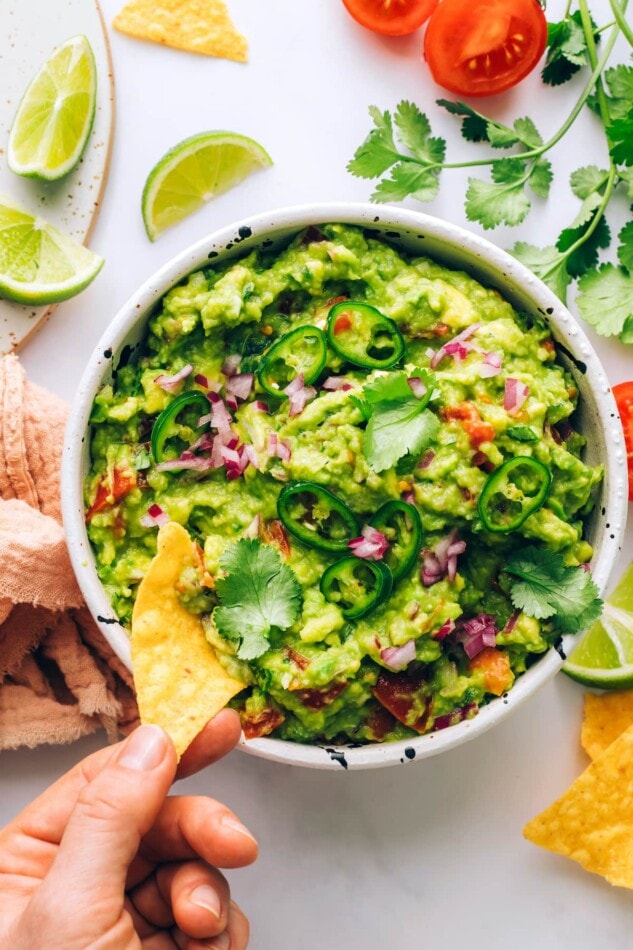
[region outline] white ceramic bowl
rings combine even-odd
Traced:
[[[283,242],[310,224],[341,222],[375,229],[406,250],[431,257],[450,267],[467,271],[484,284],[497,288],[517,309],[538,314],[550,323],[561,356],[575,377],[580,393],[580,429],[587,439],[587,461],[605,464],[606,474],[596,507],[587,525],[587,534],[594,547],[593,576],[602,591],[620,551],[627,509],[626,468],[621,428],[609,384],[596,354],[577,322],[556,296],[515,259],[482,238],[446,222],[416,212],[367,204],[338,203],[292,207],[258,215],[220,230],[180,253],[138,289],[116,316],[93,353],[81,381],[68,424],[64,448],[62,478],[63,514],[72,563],[87,604],[106,638],[122,661],[130,667],[129,641],[125,630],[120,626],[98,578],[85,526],[81,484],[89,464],[88,418],[95,395],[122,360],[129,360],[142,340],[150,311],[169,289],[193,271],[213,262],[225,262],[266,241],[267,247]],[[558,671],[563,660],[553,648],[519,678],[506,697],[492,700],[475,718],[446,729],[404,741],[358,747],[303,745],[270,738],[241,741],[245,751],[279,762],[316,768],[354,769],[406,763],[447,750],[488,730],[534,693]]]

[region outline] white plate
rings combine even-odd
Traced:
[[[97,0],[0,0],[0,174],[0,190],[30,211],[39,213],[49,222],[79,242],[86,243],[99,208],[108,169],[114,113],[114,93],[112,65],[103,21]],[[84,33],[94,50],[98,77],[98,95],[94,126],[82,159],[76,168],[59,182],[45,183],[16,176],[7,168],[6,147],[11,125],[20,100],[29,82],[54,49],[70,37]],[[24,306],[0,299],[0,354],[16,349],[32,335],[54,308]]]

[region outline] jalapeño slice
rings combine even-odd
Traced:
[[[365,560],[350,556],[341,559],[328,567],[321,578],[320,588],[325,599],[339,607],[343,616],[349,620],[358,619],[385,602],[391,592],[393,581],[391,572],[384,562]]]
[[[319,484],[307,481],[290,482],[282,488],[277,502],[278,515],[284,526],[292,535],[310,547],[329,552],[339,552],[347,550],[348,542],[359,535],[360,527],[356,516],[341,499]]]
[[[168,440],[175,437],[180,436],[181,427],[186,425],[193,429],[197,428],[198,420],[210,411],[210,405],[206,396],[198,390],[191,390],[180,394],[174,398],[156,419],[151,434],[151,450],[155,463],[165,461],[165,447]]]
[[[404,338],[394,321],[369,304],[359,301],[348,300],[337,303],[329,311],[327,327],[328,342],[337,354],[348,362],[365,369],[384,369],[392,367],[402,358],[405,348]]]
[[[528,517],[539,509],[547,499],[551,484],[551,472],[544,464],[530,457],[518,456],[507,461],[490,474],[484,485],[478,501],[478,512],[483,525],[487,531],[497,533],[506,533],[520,528]]]
[[[257,373],[258,380],[262,388],[271,395],[285,398],[284,388],[300,375],[303,375],[304,383],[308,386],[318,378],[325,366],[327,357],[327,343],[324,332],[316,326],[306,325],[291,330],[274,343],[264,355]]]
[[[416,561],[423,543],[423,528],[419,513],[413,505],[401,500],[392,500],[383,505],[369,521],[370,525],[385,535],[389,543],[389,548],[383,559],[389,568],[395,582],[407,574]]]

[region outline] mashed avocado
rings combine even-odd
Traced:
[[[235,699],[247,737],[270,734],[299,742],[392,740],[448,726],[475,715],[482,704],[510,689],[515,678],[558,639],[555,626],[514,609],[503,568],[510,554],[528,544],[561,554],[568,566],[585,564],[593,552],[583,537],[583,521],[603,472],[582,462],[583,438],[572,428],[578,393],[572,376],[562,367],[546,324],[515,312],[499,293],[425,258],[409,257],[359,228],[336,224],[308,229],[282,251],[257,250],[235,263],[200,270],[168,292],[152,317],[140,358],[116,371],[114,383],[102,388],[92,409],[91,467],[85,486],[88,531],[101,581],[122,623],[129,626],[136,589],[156,550],[156,527],[166,519],[184,524],[199,548],[199,566],[181,578],[183,604],[202,617],[209,640],[228,671],[250,685]],[[218,622],[216,584],[227,549],[244,537],[274,548],[301,587],[300,608],[289,627],[274,627],[263,649],[251,656]],[[405,512],[405,533],[401,533],[392,512]]]

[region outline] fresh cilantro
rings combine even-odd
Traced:
[[[594,110],[601,121],[608,167],[584,166],[571,173],[570,186],[580,203],[575,218],[542,248],[519,240],[511,251],[553,290],[565,303],[574,282],[578,282],[581,315],[601,333],[619,336],[625,342],[633,341],[633,319],[628,302],[632,280],[633,222],[629,220],[620,231],[617,252],[619,267],[600,265],[600,252],[611,245],[612,236],[606,216],[612,200],[622,196],[633,200],[633,66],[609,63],[619,34],[633,45],[633,33],[617,0],[610,1],[615,22],[599,26],[592,19],[585,0],[569,1],[563,20],[549,24],[547,61],[542,75],[546,84],[559,85],[581,69],[592,71],[570,113],[546,142],[529,115],[507,122],[486,116],[465,102],[440,99],[436,103],[460,121],[464,140],[490,147],[488,157],[452,162],[446,160],[446,140],[433,135],[429,118],[411,101],[400,101],[393,113],[369,107],[375,125],[347,167],[355,176],[379,179],[370,198],[377,202],[393,202],[413,198],[427,203],[437,198],[443,174],[454,169],[489,166],[491,178],[469,177],[465,198],[466,217],[487,230],[500,226],[520,226],[532,208],[532,194],[543,200],[549,196],[553,178],[552,166],[547,155],[569,132],[585,105]],[[498,158],[498,149],[509,150],[505,158]],[[610,314],[601,309],[610,304],[616,309]]]
[[[536,430],[529,426],[521,425],[508,427],[506,435],[515,440],[521,442],[537,442],[540,438]]]
[[[214,609],[213,618],[219,633],[227,639],[238,643],[237,656],[245,660],[255,659],[267,651],[270,645],[269,636],[273,628],[286,629],[294,623],[298,616],[301,604],[301,587],[292,569],[282,561],[276,548],[253,539],[242,539],[227,547],[219,563],[224,575],[216,579],[216,591],[221,604]]]
[[[582,316],[589,323],[601,334],[607,336],[626,334],[627,338],[624,342],[632,342],[631,335],[633,328],[633,273],[623,267],[618,267],[611,264],[604,264],[597,269],[587,272],[579,281],[579,293],[576,302]]]
[[[511,576],[510,598],[516,608],[537,619],[549,619],[562,633],[576,633],[597,619],[601,614],[603,603],[599,596],[599,591],[589,572],[580,567],[566,567],[562,554],[533,546],[529,546],[509,556],[505,569]]]
[[[439,431],[439,421],[433,412],[427,408],[429,401],[432,396],[434,383],[432,375],[422,370],[414,374],[421,378],[426,387],[426,393],[421,399],[414,394],[407,381],[407,374],[403,371],[397,371],[375,379],[364,387],[364,396],[372,412],[365,431],[363,451],[374,471],[380,472],[393,466],[402,458],[410,454],[416,456],[428,447]]]
[[[583,27],[580,11],[576,11],[558,23],[548,23],[548,30],[546,64],[541,73],[543,81],[547,84],[554,86],[559,85],[567,81],[579,70],[588,63],[587,41]],[[594,32],[594,40],[600,36]],[[592,23],[595,32],[595,25]]]

